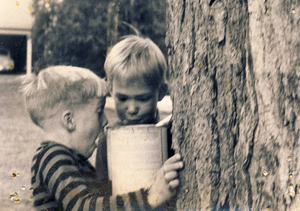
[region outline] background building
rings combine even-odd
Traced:
[[[1,0],[0,3],[0,47],[4,47],[8,48],[11,52],[11,56],[15,63],[14,69],[16,73],[20,73],[25,72],[30,73],[32,69],[32,49],[31,30],[33,22],[33,16],[31,15],[32,9],[32,4],[31,0],[18,0],[20,1],[12,0]]]

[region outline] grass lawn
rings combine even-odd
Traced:
[[[30,171],[31,165],[31,160],[42,139],[43,132],[31,122],[30,118],[24,109],[22,96],[18,91],[20,83],[19,76],[13,75],[8,75],[0,74],[0,154],[0,211],[28,211],[33,210],[32,205],[32,201],[29,200],[31,196],[30,190],[29,192],[31,175]],[[106,114],[110,123],[116,121],[116,116],[113,109],[106,108]],[[14,192],[18,192],[19,203],[10,200],[9,195]],[[94,164],[95,158],[95,152],[90,159],[92,164]],[[161,112],[161,117],[165,116],[170,112]],[[12,173],[17,173],[20,176],[12,177]],[[22,188],[23,185],[26,188]]]
[[[0,141],[1,145],[0,150],[0,204],[0,210],[32,210],[32,201],[29,201],[31,194],[29,190],[30,186],[30,176],[31,160],[34,153],[39,144],[42,134],[41,130],[32,123],[24,108],[21,94],[18,91],[20,80],[17,80],[19,76],[11,75],[0,75]],[[16,202],[9,199],[9,194],[17,191],[20,202],[17,204]],[[19,173],[20,176],[12,177],[12,173]],[[25,185],[25,190],[21,190],[23,185]]]

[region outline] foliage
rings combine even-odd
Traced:
[[[127,25],[129,24],[138,30],[140,34],[148,37],[154,41],[161,49],[166,56],[165,36],[166,34],[166,0],[115,0],[111,4],[114,8],[116,14],[117,12],[118,22],[117,27],[118,33],[118,37],[125,35],[132,34],[136,33]]]
[[[149,0],[145,1],[139,0],[104,0],[100,1],[94,0],[88,0],[84,1],[78,0],[34,0],[33,9],[33,14],[35,17],[35,23],[33,27],[33,57],[34,71],[36,72],[50,65],[71,65],[89,68],[101,76],[104,76],[103,66],[108,47],[116,42],[120,36],[134,33],[127,24],[134,26],[142,33],[140,34],[150,37],[162,50],[166,54],[166,48],[164,43],[165,35],[165,16],[166,2],[158,0]],[[123,24],[126,21],[127,25]]]
[[[90,69],[101,75],[102,67],[105,59],[106,49],[106,19],[107,3],[104,1],[99,1],[91,0],[87,1],[71,0],[65,0],[61,2],[54,1],[42,2],[39,0],[35,0],[34,5],[34,13],[36,20],[33,30],[33,58],[35,66],[35,72],[50,65],[71,65],[89,68]]]

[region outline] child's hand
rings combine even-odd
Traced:
[[[164,164],[161,169],[157,172],[155,180],[149,191],[148,198],[148,203],[150,204],[152,208],[160,205],[168,200],[175,195],[179,186],[179,182],[178,175],[177,171],[183,168],[183,161],[182,163],[180,154],[175,154],[175,155],[168,159]]]

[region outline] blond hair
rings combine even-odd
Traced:
[[[89,100],[95,97],[102,97],[104,101],[107,94],[106,82],[88,69],[70,66],[51,66],[39,72],[39,75],[30,75],[23,78],[21,90],[24,95],[26,108],[33,122],[42,128],[42,122],[47,118],[49,118],[56,113],[60,106],[72,106],[78,104],[88,103]]]
[[[167,70],[167,66],[165,58],[163,54],[157,45],[152,41],[148,38],[144,38],[139,36],[134,35],[124,36],[124,39],[113,46],[105,61],[104,67],[110,89],[112,89],[112,84],[113,80],[117,77],[126,80],[128,79],[133,80],[143,80],[149,87],[154,88],[158,88],[161,84],[165,83],[165,75]]]

